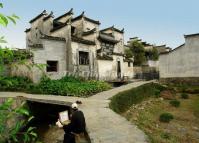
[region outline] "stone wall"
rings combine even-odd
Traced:
[[[32,80],[34,80],[33,77],[33,71],[31,70],[32,68],[32,62],[31,60],[27,60],[24,64],[21,64],[15,63],[13,67],[12,65],[11,68],[9,70],[9,74],[12,76],[20,76],[27,77]]]
[[[160,82],[164,84],[170,83],[179,84],[187,83],[193,85],[199,85],[199,77],[183,77],[185,78],[179,77],[181,78],[162,78],[161,77]]]

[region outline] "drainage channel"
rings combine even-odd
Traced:
[[[59,112],[65,111],[68,110],[69,114],[71,113],[71,109],[70,107],[72,103],[70,102],[57,101],[49,100],[44,100],[32,99],[21,97],[17,97],[16,100],[19,104],[20,103],[19,100],[22,101],[26,101],[27,104],[26,104],[32,116],[33,114],[34,118],[27,126],[27,128],[31,126],[32,127],[36,127],[36,132],[40,141],[43,143],[63,143],[64,136],[64,132],[63,129],[58,128],[55,124],[57,121],[59,117]],[[90,143],[90,139],[88,135],[78,141],[77,143]]]

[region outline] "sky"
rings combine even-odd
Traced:
[[[0,36],[5,36],[6,39],[11,47],[22,48],[26,48],[25,41],[25,35],[24,30],[30,27],[29,21],[36,16],[41,13],[45,8],[48,12],[53,11],[56,18],[68,11],[72,8],[74,9],[74,16],[78,16],[80,14],[84,11],[86,16],[101,22],[100,29],[102,29],[113,25],[117,28],[121,29],[124,28],[125,30],[125,42],[131,37],[138,37],[147,42],[153,44],[158,45],[167,44],[168,47],[174,48],[184,43],[184,35],[187,34],[199,33],[199,22],[198,13],[199,0],[0,0],[4,4],[4,8],[0,9],[0,13],[8,15],[12,15],[14,13],[20,17],[20,19],[15,26],[13,23],[9,24],[7,28],[0,27]]]

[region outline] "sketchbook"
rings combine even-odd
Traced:
[[[70,123],[69,116],[68,115],[68,111],[66,110],[67,111],[60,112],[59,115],[59,119],[62,124],[66,125],[66,124]]]

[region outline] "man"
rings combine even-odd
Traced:
[[[63,128],[65,132],[64,138],[64,142],[62,143],[75,143],[75,138],[74,133],[77,134],[85,133],[85,129],[86,125],[84,115],[82,111],[78,110],[78,106],[77,103],[73,103],[71,107],[72,107],[73,112],[71,118],[71,122],[67,125],[62,125],[62,124],[58,119],[58,122],[56,123],[59,127],[63,127]]]

